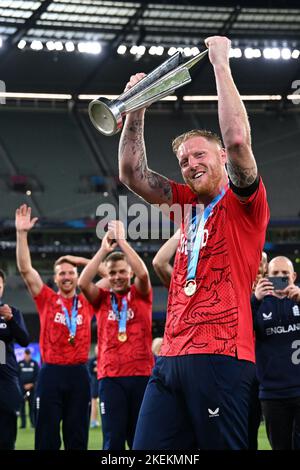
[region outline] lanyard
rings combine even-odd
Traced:
[[[111,292],[111,302],[112,308],[115,314],[118,321],[118,332],[121,333],[126,333],[127,312],[128,304],[126,296],[122,298],[122,304],[121,309],[119,312],[118,306],[118,302],[115,294]]]
[[[70,336],[71,338],[75,338],[77,325],[78,305],[78,297],[79,296],[75,295],[73,301],[71,313],[70,317],[68,311],[63,302],[62,297],[61,299],[60,297],[62,310],[65,316],[66,325],[69,331]]]
[[[186,282],[193,281],[195,280],[198,262],[204,233],[204,228],[206,223],[208,219],[212,214],[213,209],[220,200],[222,199],[226,192],[227,186],[221,190],[221,191],[213,200],[204,210],[201,217],[199,211],[199,205],[194,206],[192,207],[191,220],[188,239],[188,260],[187,277]]]

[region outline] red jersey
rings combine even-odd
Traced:
[[[75,365],[87,362],[90,347],[91,335],[91,320],[94,314],[93,308],[81,293],[78,296],[78,307],[77,324],[75,340],[73,345],[68,341],[69,335],[69,331],[66,324],[65,315],[62,309],[61,299],[60,295],[44,284],[42,290],[34,299],[40,318],[40,345],[42,360],[46,363],[60,365]],[[62,297],[64,305],[70,314],[72,309],[73,302],[73,298],[68,298]]]
[[[255,362],[253,323],[250,303],[251,291],[258,269],[265,238],[265,233],[269,218],[269,212],[264,185],[260,179],[258,190],[245,202],[240,201],[229,187],[223,197],[215,206],[205,225],[202,243],[196,271],[197,290],[193,296],[189,297],[184,293],[188,264],[186,230],[183,218],[181,237],[176,255],[169,294],[166,328],[161,352],[162,356],[172,356],[203,353],[228,355]],[[178,203],[182,208],[186,204],[196,205],[197,197],[188,186],[171,181],[173,196],[173,204]]]
[[[99,288],[99,308],[96,314],[97,320],[98,342],[98,379],[105,377],[145,376],[150,376],[154,362],[153,355],[151,350],[152,342],[152,290],[143,297],[133,284],[127,294],[114,294],[117,300],[119,309],[121,308],[122,298],[125,296],[127,300],[127,315],[126,330],[127,340],[123,342],[119,341],[118,336],[118,322],[117,317],[112,307],[110,290]]]

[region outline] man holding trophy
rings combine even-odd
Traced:
[[[145,108],[155,100],[150,99],[144,103],[144,108],[136,107],[128,111],[119,146],[119,168],[121,181],[151,204],[179,205],[183,210],[188,204],[191,208],[188,220],[182,218],[180,246],[177,251],[169,294],[166,328],[162,348],[146,390],[137,425],[133,449],[171,450],[176,449],[248,449],[248,421],[250,394],[255,372],[254,341],[250,302],[251,290],[257,271],[264,243],[269,214],[265,188],[258,173],[251,146],[250,128],[246,112],[232,77],[229,63],[230,41],[225,37],[214,37],[205,39],[210,61],[214,70],[218,96],[218,115],[224,148],[219,137],[209,131],[194,130],[177,137],[173,142],[173,148],[179,163],[185,184],[179,184],[153,171],[148,167],[143,133]],[[132,92],[145,75],[138,73],[130,78],[124,94]]]

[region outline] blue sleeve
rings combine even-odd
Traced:
[[[9,321],[9,326],[13,336],[13,338],[20,346],[25,347],[29,344],[29,335],[24,321],[23,316],[20,311],[12,307],[13,318]]]
[[[256,328],[256,315],[259,308],[261,304],[261,301],[258,300],[254,294],[252,294],[251,299],[251,305],[253,321],[254,331]]]

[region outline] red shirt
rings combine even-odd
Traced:
[[[41,292],[34,298],[40,319],[40,346],[42,359],[45,363],[61,365],[73,365],[87,362],[90,347],[91,335],[91,320],[94,314],[93,308],[81,293],[78,296],[78,309],[76,335],[74,345],[71,345],[68,341],[69,335],[69,331],[66,325],[65,316],[61,307],[61,300],[60,295],[44,284]],[[63,298],[63,302],[70,315],[73,303],[73,298]]]
[[[128,304],[126,329],[127,339],[125,342],[120,342],[118,338],[118,322],[111,304],[111,290],[99,288],[99,299],[100,305],[98,311],[96,312],[98,337],[98,379],[106,377],[146,376],[150,376],[154,362],[153,355],[151,350],[152,340],[152,290],[144,296],[140,294],[134,285],[131,285],[129,292],[124,295],[115,294],[118,303],[119,311],[121,307],[122,297],[126,296]]]
[[[255,362],[253,325],[250,301],[252,285],[256,276],[264,243],[269,214],[265,188],[260,179],[258,190],[245,202],[240,201],[229,188],[222,199],[215,206],[205,225],[203,243],[198,261],[196,274],[197,290],[193,296],[189,297],[183,292],[187,275],[187,258],[185,229],[183,218],[181,238],[176,255],[169,294],[166,328],[161,352],[162,356],[172,356],[203,353],[228,355]],[[171,182],[173,193],[173,203],[196,205],[197,197],[186,185]]]

